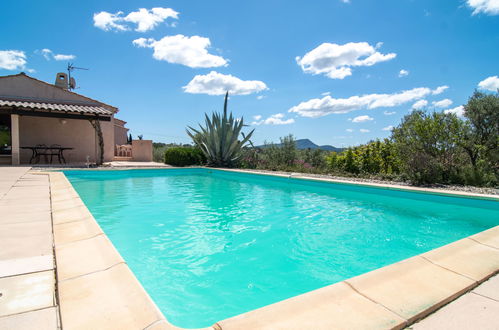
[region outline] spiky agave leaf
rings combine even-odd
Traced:
[[[240,157],[242,148],[249,142],[254,130],[253,130],[246,135],[242,132],[242,128],[245,127],[243,118],[239,119],[235,118],[232,113],[228,113],[228,99],[229,95],[227,91],[225,97],[223,111],[221,114],[215,112],[211,114],[211,117],[205,113],[205,126],[199,125],[200,129],[195,129],[189,126],[186,131],[196,145],[198,145],[207,159],[210,165],[217,166],[229,166]],[[240,135],[242,135],[242,140],[238,140]]]

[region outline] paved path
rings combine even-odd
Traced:
[[[55,296],[55,279],[50,194],[48,176],[29,174],[29,167],[0,167],[0,329],[58,329],[58,314]]]
[[[416,324],[412,325],[409,329],[420,330],[444,329],[463,330],[473,330],[477,329],[484,330],[495,330],[499,329],[499,275],[496,275],[473,290],[457,299]]]

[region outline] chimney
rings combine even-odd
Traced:
[[[68,88],[68,77],[66,73],[57,73],[56,77],[55,86],[65,90],[69,89]]]

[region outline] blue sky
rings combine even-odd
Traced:
[[[461,114],[461,106],[476,88],[494,91],[499,87],[499,0],[440,1],[424,0],[371,1],[363,0],[292,1],[288,0],[246,1],[122,1],[19,1],[3,0],[0,4],[0,76],[24,71],[41,81],[54,82],[56,72],[64,71],[68,60],[91,70],[74,72],[79,88],[77,92],[119,107],[118,117],[127,121],[133,135],[143,134],[144,138],[165,142],[190,142],[184,127],[202,121],[203,113],[222,109],[223,90],[229,88],[232,93],[228,108],[255,128],[254,140],[256,144],[277,139],[292,132],[297,138],[309,138],[316,143],[343,146],[353,145],[388,136],[390,126],[396,126],[414,105],[433,111],[451,111]]]

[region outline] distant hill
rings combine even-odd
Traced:
[[[326,145],[320,146],[312,142],[311,140],[307,139],[299,139],[295,141],[297,149],[319,149],[328,151],[341,152],[346,148],[338,148],[330,145]],[[262,146],[256,146],[259,148],[263,148],[267,147],[264,145],[260,145]],[[280,144],[275,144],[276,146],[280,146]]]

